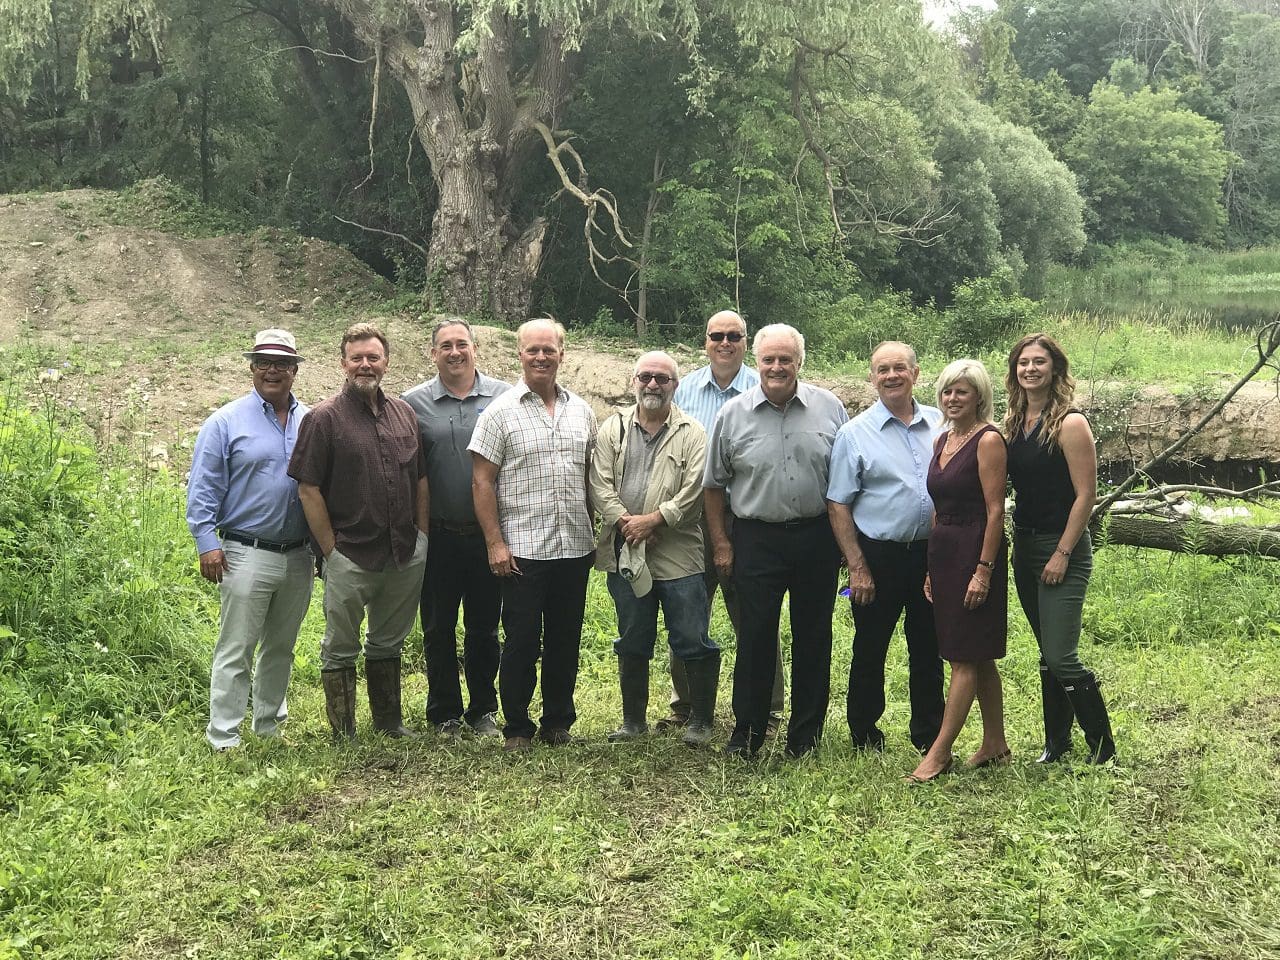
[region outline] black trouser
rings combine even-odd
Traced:
[[[826,514],[811,519],[785,523],[769,523],[737,518],[734,527],[734,575],[738,591],[741,620],[733,682],[733,708],[735,716],[735,736],[748,736],[751,751],[758,750],[765,740],[775,669],[777,636],[784,594],[790,593],[792,673],[791,707],[787,735],[787,751],[798,756],[814,748],[820,739],[829,702],[832,622],[839,554]]]
[[[498,628],[501,609],[501,583],[489,570],[485,541],[480,533],[464,534],[433,525],[421,596],[420,609],[428,685],[426,719],[435,725],[464,718],[461,687],[458,672],[456,629],[460,604],[464,612],[463,666],[470,702],[464,717],[469,723],[497,710],[496,680],[500,655]]]
[[[499,673],[499,689],[507,737],[533,737],[536,729],[528,713],[537,677],[537,662],[541,655],[542,726],[543,730],[568,730],[576,719],[573,696],[576,683],[581,635],[592,554],[577,558],[550,560],[515,559],[521,574],[502,578],[502,621],[505,637]]]
[[[859,542],[875,587],[875,600],[867,606],[851,603],[855,628],[847,698],[847,718],[852,738],[857,746],[876,746],[884,740],[877,724],[885,710],[885,664],[889,645],[895,626],[905,610],[904,628],[909,660],[909,689],[911,712],[909,731],[912,742],[923,753],[937,736],[943,717],[943,665],[938,653],[932,606],[924,597],[923,586],[927,570],[927,539],[910,542],[876,541],[859,534]]]

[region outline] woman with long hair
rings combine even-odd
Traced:
[[[1078,653],[1083,605],[1092,569],[1091,539],[1087,529],[1097,490],[1097,460],[1093,436],[1087,418],[1072,406],[1075,386],[1064,350],[1047,333],[1034,333],[1019,340],[1009,353],[1006,380],[1008,403],[1004,427],[1008,445],[1008,473],[1015,492],[1013,566],[1016,591],[1039,646],[1045,747],[1037,762],[1056,762],[1070,751],[1073,720],[1078,720],[1089,749],[1089,762],[1104,763],[1116,754],[1108,713],[1094,674],[1081,663]]]
[[[1004,531],[1004,503],[1006,483],[1005,441],[991,420],[993,411],[991,378],[981,363],[974,360],[956,360],[944,369],[937,383],[937,401],[946,418],[946,429],[937,439],[927,473],[927,488],[934,505],[933,525],[928,542],[928,569],[924,592],[933,605],[939,655],[950,663],[951,675],[941,728],[931,747],[906,782],[913,784],[927,783],[952,769],[952,749],[976,697],[981,710],[984,739],[968,764],[977,767],[1008,764],[1010,753],[1004,730],[1002,687],[996,661],[1005,655],[1007,631],[1007,568]]]

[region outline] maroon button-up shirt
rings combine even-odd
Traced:
[[[382,571],[390,561],[402,568],[412,557],[416,543],[415,504],[418,481],[426,471],[415,412],[403,400],[388,398],[379,389],[379,413],[375,415],[354,387],[347,385],[340,393],[316,405],[301,424],[288,472],[296,481],[317,486],[324,498],[335,536],[336,550],[365,570]]]

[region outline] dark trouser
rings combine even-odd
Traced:
[[[814,748],[820,739],[829,702],[833,612],[839,552],[826,515],[811,519],[789,523],[768,523],[736,518],[734,532],[734,574],[739,592],[740,622],[739,645],[733,680],[733,708],[735,716],[735,737],[746,737],[753,753],[764,743],[775,674],[776,643],[784,594],[790,593],[790,620],[792,631],[792,697],[786,750],[797,757]]]
[[[431,532],[432,543],[427,562],[420,603],[428,688],[426,719],[435,725],[464,718],[461,688],[458,673],[456,629],[460,604],[464,615],[463,665],[470,703],[464,717],[471,723],[497,710],[496,681],[500,655],[498,628],[501,609],[501,583],[490,571],[483,535],[459,533],[433,525]]]
[[[568,730],[576,719],[573,696],[576,681],[588,576],[591,568],[592,554],[577,558],[550,560],[515,559],[522,574],[502,578],[502,620],[505,636],[499,671],[499,689],[507,737],[533,737],[536,729],[528,713],[537,677],[537,662],[541,655],[542,725],[543,730]]]
[[[910,738],[919,751],[926,751],[938,734],[943,719],[943,665],[938,653],[932,606],[924,597],[923,586],[927,570],[927,539],[908,543],[873,540],[859,534],[859,542],[875,587],[875,599],[869,605],[852,604],[854,634],[847,700],[847,720],[854,743],[860,746],[876,746],[884,740],[877,726],[885,708],[885,667],[888,648],[895,626],[905,610],[904,629],[909,660]]]
[[[1060,683],[1068,683],[1091,676],[1079,659],[1078,647],[1082,624],[1082,612],[1092,568],[1091,540],[1088,531],[1082,535],[1071,555],[1063,582],[1055,585],[1045,585],[1039,576],[1051,558],[1060,538],[1060,533],[1038,532],[1016,526],[1014,535],[1013,568],[1015,587],[1022,607],[1038,643],[1042,662]]]

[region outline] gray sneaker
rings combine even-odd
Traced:
[[[468,726],[475,735],[485,737],[498,737],[502,736],[502,732],[496,722],[496,715],[493,713],[485,713],[473,722],[468,721]]]
[[[457,719],[450,719],[438,725],[436,729],[437,736],[442,739],[457,740],[463,735],[463,724],[461,720]]]

